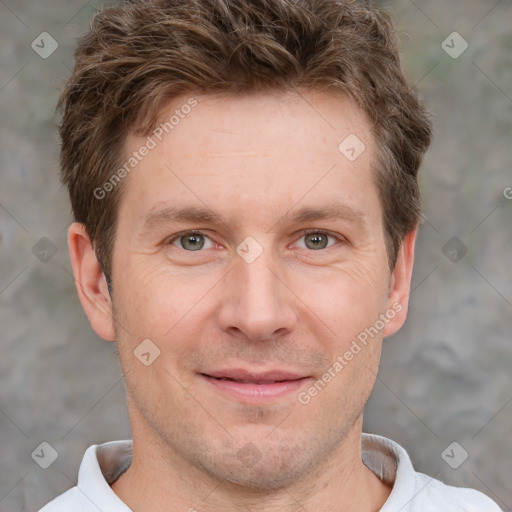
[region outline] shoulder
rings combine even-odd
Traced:
[[[77,485],[55,499],[42,508],[38,512],[99,512],[129,512],[129,508],[118,498],[109,485],[130,465],[132,444],[128,439],[124,441],[113,441],[99,445],[90,446],[86,451],[79,469]]]
[[[442,510],[448,512],[502,512],[500,507],[492,500],[484,494],[476,490],[468,488],[463,488],[447,485],[436,479],[422,473],[415,472],[417,499],[411,502],[410,512],[425,512]]]
[[[97,507],[89,500],[85,496],[76,486],[72,488],[52,501],[39,510],[39,512],[68,512],[72,510],[75,512],[97,512]]]
[[[391,493],[379,512],[438,512],[502,512],[499,506],[484,494],[474,489],[454,487],[447,485],[440,481],[425,474],[415,471],[409,456],[404,448],[394,441],[381,436],[369,434],[362,434],[362,445],[363,461],[379,478],[389,484],[392,488]]]

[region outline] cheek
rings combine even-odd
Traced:
[[[206,284],[202,281],[182,276],[173,275],[166,267],[144,269],[144,265],[139,264],[125,270],[122,283],[118,283],[118,299],[115,303],[119,321],[125,323],[130,337],[153,337],[160,340],[168,335],[176,328],[183,329],[187,323],[186,319],[205,294]]]
[[[136,387],[154,387],[158,380],[162,389],[170,387],[180,395],[182,388],[176,385],[177,381],[186,386],[190,385],[192,376],[191,370],[195,361],[191,357],[199,348],[201,341],[212,336],[212,324],[207,320],[215,310],[215,293],[208,292],[220,278],[213,279],[213,275],[192,277],[188,275],[177,275],[164,268],[136,272],[126,270],[126,279],[119,287],[120,304],[116,304],[116,320],[119,324],[118,337],[118,349],[124,373],[129,381],[137,384],[131,391],[137,393]],[[158,358],[149,367],[145,367],[135,356],[140,351],[138,347],[148,338],[155,345]]]
[[[386,308],[388,297],[389,283],[387,267],[375,264],[362,264],[358,265],[349,265],[327,270],[321,274],[311,275],[309,279],[303,275],[297,275],[294,280],[293,288],[296,293],[319,318],[323,320],[337,333],[343,333],[345,337],[354,335],[353,329],[361,329],[373,324],[378,317]]]

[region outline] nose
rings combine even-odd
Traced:
[[[224,279],[222,301],[218,317],[220,329],[245,340],[256,342],[279,338],[293,331],[298,321],[297,309],[294,302],[295,296],[286,283],[286,276],[272,260],[270,250],[266,250],[254,261],[249,263],[238,257],[231,272]]]

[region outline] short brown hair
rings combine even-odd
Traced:
[[[431,122],[414,89],[402,73],[399,56],[399,41],[388,14],[365,3],[343,0],[151,0],[128,3],[99,12],[92,21],[91,29],[80,41],[75,54],[75,67],[58,103],[63,113],[61,127],[61,178],[68,188],[75,220],[84,224],[93,242],[99,262],[108,279],[111,273],[111,256],[122,186],[117,186],[100,201],[93,192],[107,182],[120,164],[122,147],[128,132],[146,136],[154,129],[163,103],[186,92],[238,94],[269,90],[321,90],[349,95],[370,118],[378,152],[373,166],[384,213],[383,224],[390,267],[394,267],[399,247],[405,235],[419,223],[421,211],[417,172],[431,138]]]

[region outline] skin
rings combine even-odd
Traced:
[[[194,94],[199,104],[125,178],[113,255],[112,300],[84,227],[75,223],[69,229],[69,247],[80,299],[96,334],[108,340],[116,340],[125,378],[133,441],[132,466],[111,487],[131,509],[139,512],[172,510],[235,511],[356,510],[360,512],[379,511],[391,491],[362,463],[360,446],[363,412],[376,378],[383,338],[396,332],[406,319],[416,229],[403,240],[393,272],[387,260],[380,201],[370,167],[376,152],[366,115],[348,98],[310,91],[219,97]],[[262,403],[247,403],[226,395],[200,375],[220,368],[285,369],[310,377],[298,391],[305,391],[347,351],[358,334],[373,325],[395,303],[403,309],[307,404],[300,403],[295,392]],[[176,222],[161,215],[147,223],[148,216],[166,208],[185,204],[206,208],[222,217],[222,222]],[[301,207],[320,209],[330,205],[344,205],[344,218],[297,221],[292,217]],[[206,237],[201,251],[187,251],[174,236],[189,229],[199,229]],[[367,149],[352,163],[337,148],[349,133],[363,141]],[[161,355],[146,367],[133,354],[143,339],[153,340]],[[238,255],[235,248],[249,235],[257,241],[263,252],[250,264]],[[330,234],[326,248],[313,248],[303,229],[326,230]],[[250,442],[261,458],[253,465],[244,464],[236,454]],[[126,157],[143,144],[146,138],[129,135],[125,145]],[[186,95],[167,105],[168,112],[185,103]]]

